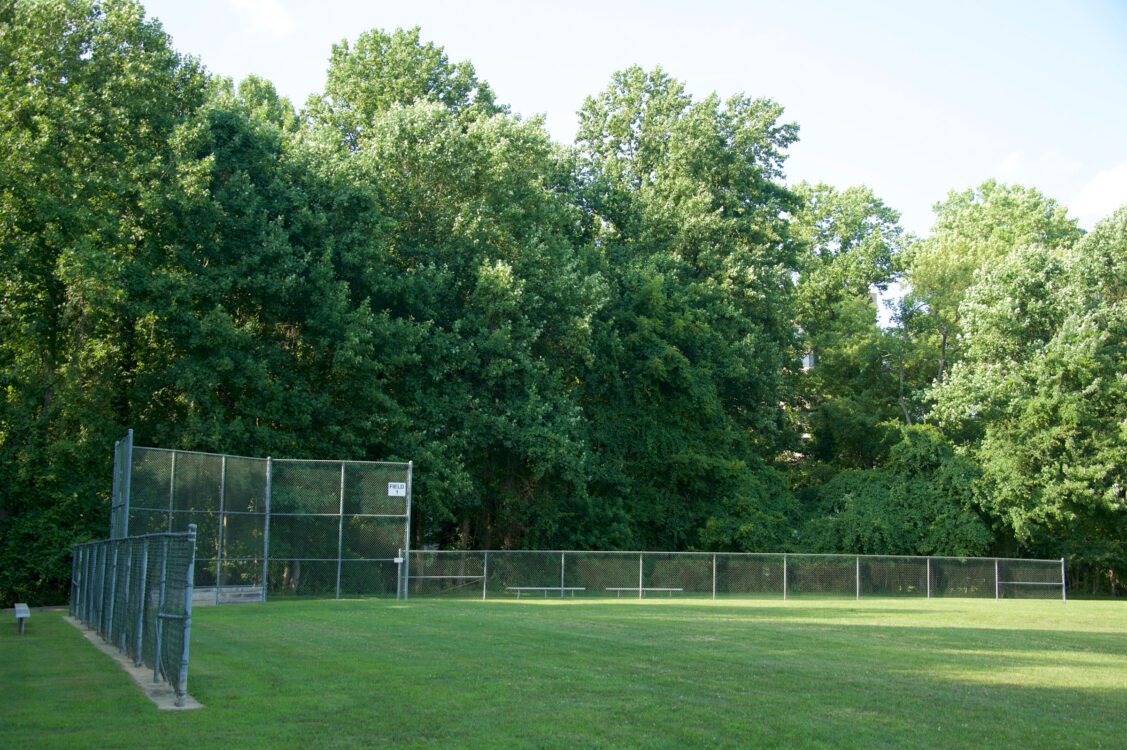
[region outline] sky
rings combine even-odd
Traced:
[[[799,124],[801,140],[788,151],[787,182],[824,182],[841,188],[865,184],[901,215],[905,229],[925,236],[933,223],[932,205],[989,179],[1035,187],[1067,208],[1086,229],[1127,201],[1127,0],[927,0],[792,0],[785,2],[574,0],[560,2],[405,0],[141,0],[149,16],[159,20],[179,52],[198,57],[211,73],[240,80],[251,73],[268,79],[299,108],[323,87],[332,45],[370,30],[421,27],[422,38],[443,47],[452,62],[468,60],[511,111],[524,117],[543,115],[554,141],[571,144],[584,100],[606,88],[613,73],[631,65],[660,66],[696,96],[742,94],[773,99],[785,108],[783,120]]]

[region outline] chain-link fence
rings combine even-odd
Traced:
[[[131,658],[136,666],[153,668],[155,683],[163,677],[175,690],[177,706],[183,706],[186,696],[196,531],[193,525],[186,532],[158,534],[121,538],[76,545],[73,556],[70,607],[71,616],[97,631],[103,639]]]
[[[327,596],[404,596],[405,552],[408,545],[412,465],[403,463],[256,458],[132,446],[131,435],[119,443],[115,463],[115,510],[112,531],[119,536],[183,530],[190,524],[197,525],[197,560],[194,583],[198,602],[263,601],[268,595]],[[116,500],[119,485],[122,489],[122,501]]]
[[[415,550],[409,556],[408,594],[412,596],[444,595],[480,598],[536,596],[563,598],[592,597],[631,597],[764,598],[893,596],[1023,598],[1066,598],[1064,560],[1034,560],[987,558],[918,557],[793,554],[546,551],[461,551]]]

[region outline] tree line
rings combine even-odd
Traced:
[[[896,212],[866,188],[786,183],[783,164],[799,133],[776,102],[743,96],[694,98],[663,70],[623,69],[584,103],[574,145],[553,143],[540,119],[514,116],[468,62],[453,62],[417,30],[369,31],[333,47],[325,89],[298,110],[260,77],[235,83],[209,75],[130,0],[7,0],[0,13],[0,599],[52,603],[66,599],[72,544],[107,535],[113,442],[133,427],[138,444],[262,456],[416,461],[414,543],[447,547],[779,551],[1067,557],[1077,586],[1112,594],[1127,556],[1127,208],[1084,233],[1061,205],[1034,189],[990,181],[940,202],[929,236],[906,235]],[[874,292],[903,283],[890,325],[880,326]]]

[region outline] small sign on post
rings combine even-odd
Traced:
[[[406,482],[388,482],[388,497],[406,497],[407,490],[407,486]]]

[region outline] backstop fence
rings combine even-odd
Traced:
[[[196,528],[190,525],[186,532],[154,534],[86,543],[75,545],[72,564],[70,615],[98,632],[103,639],[131,658],[136,666],[152,667],[154,683],[164,678],[175,690],[177,706],[184,706],[187,684]]]
[[[407,592],[411,596],[458,596],[475,598],[536,596],[564,598],[669,596],[707,598],[763,598],[895,596],[924,597],[1066,598],[1064,560],[797,554],[552,551],[458,551],[418,550],[410,552]]]
[[[257,458],[133,446],[131,432],[116,445],[111,530],[113,537],[183,530],[193,523],[197,529],[197,555],[194,584],[197,602],[263,601],[268,595],[333,596],[405,596],[412,463]]]

